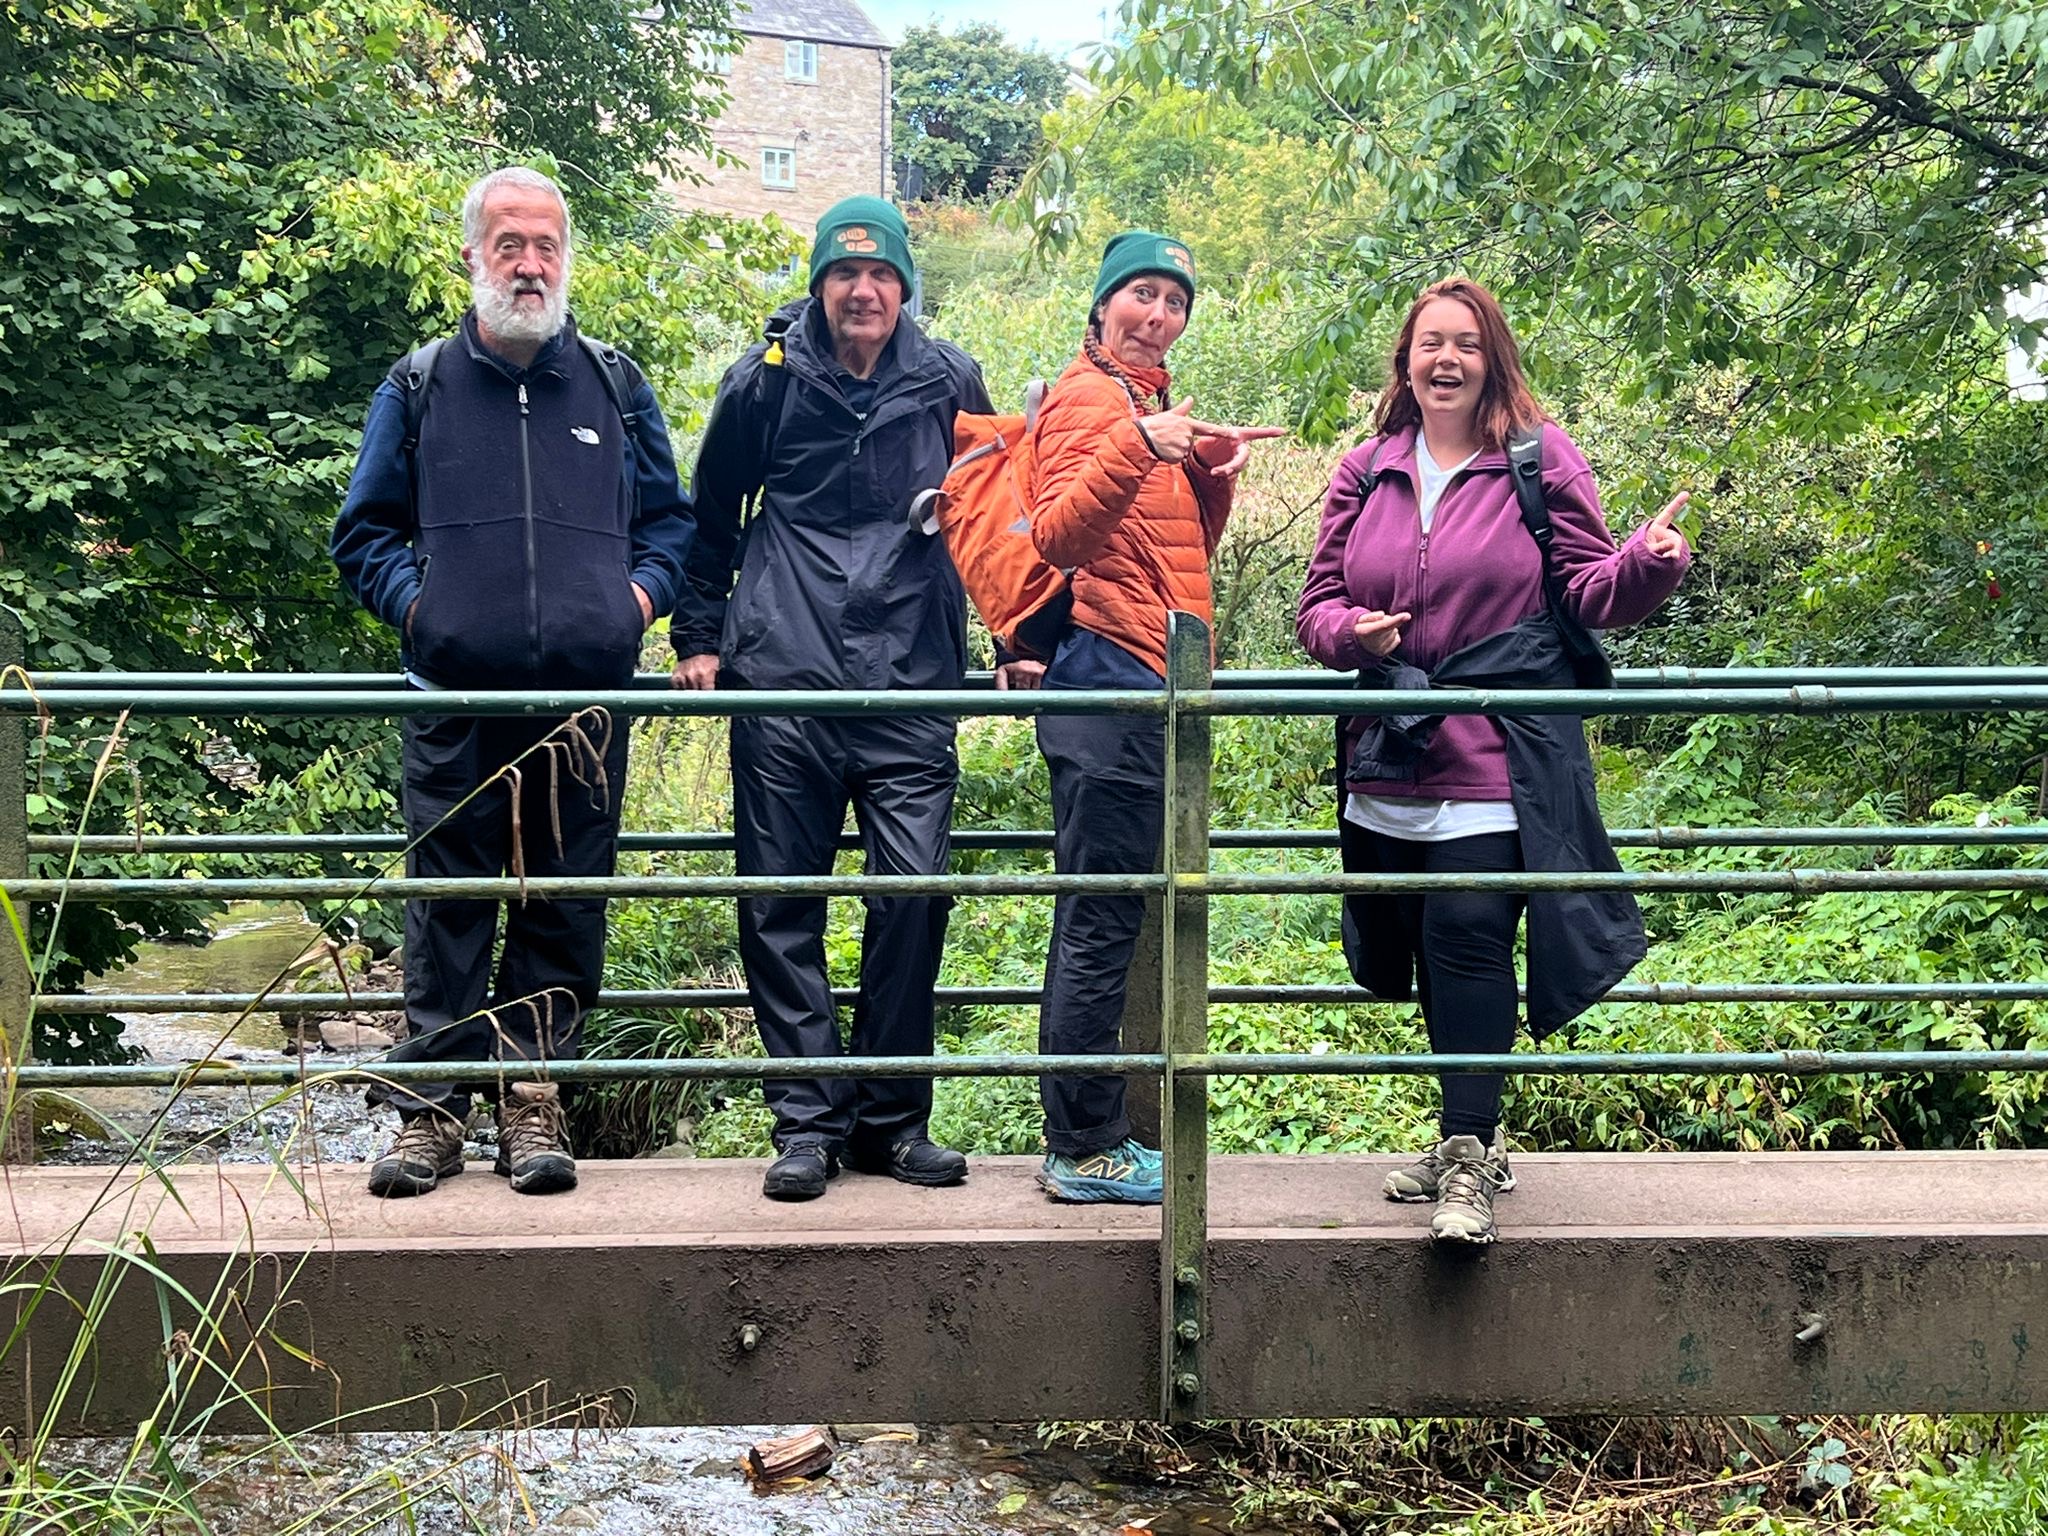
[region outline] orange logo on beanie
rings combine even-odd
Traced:
[[[877,252],[880,248],[878,242],[870,238],[868,230],[862,226],[851,226],[836,233],[834,237],[835,242],[841,249],[851,253],[868,254]]]
[[[1192,277],[1193,269],[1190,255],[1182,246],[1169,244],[1163,247],[1163,253],[1175,266]]]

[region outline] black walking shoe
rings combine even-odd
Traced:
[[[373,1164],[368,1179],[369,1193],[382,1198],[409,1197],[433,1191],[440,1181],[460,1174],[463,1166],[463,1126],[448,1115],[430,1111],[403,1116],[400,1129],[391,1148]]]
[[[889,1176],[909,1184],[931,1187],[952,1185],[963,1181],[967,1175],[967,1160],[962,1153],[939,1145],[922,1135],[914,1135],[895,1143],[885,1154],[849,1143],[845,1158],[847,1166],[863,1173]]]
[[[825,1192],[827,1182],[838,1174],[839,1168],[837,1156],[821,1143],[799,1142],[784,1148],[764,1176],[763,1195],[770,1199],[796,1201],[817,1198]]]

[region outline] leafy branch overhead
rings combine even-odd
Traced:
[[[1522,309],[1575,325],[1628,361],[1641,389],[1664,391],[1698,365],[1752,368],[1752,408],[1829,429],[1988,371],[2006,326],[2004,296],[2041,278],[2048,155],[2040,129],[2048,110],[2048,7],[2037,0],[1813,0],[1735,5],[1649,0],[1593,5],[1557,0],[1408,0],[1403,5],[1259,3],[1254,0],[1136,0],[1105,74],[1114,103],[1176,86],[1250,103],[1289,100],[1312,114],[1325,156],[1325,193],[1346,205],[1371,205],[1326,245],[1299,253],[1301,273],[1328,272],[1331,310],[1311,353],[1332,391],[1359,368],[1352,359],[1374,318],[1431,278],[1462,268],[1501,286]],[[1025,194],[1046,210],[1072,180],[1077,143],[1045,159]]]

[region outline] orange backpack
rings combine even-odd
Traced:
[[[1042,380],[1028,386],[1023,415],[956,414],[955,456],[941,488],[921,492],[910,505],[910,524],[927,534],[942,536],[968,595],[998,643],[1017,655],[1048,661],[1069,626],[1072,601],[1067,575],[1044,559],[1030,536],[1035,470],[1033,430],[1047,389]]]

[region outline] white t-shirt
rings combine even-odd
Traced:
[[[1518,821],[1512,801],[1416,799],[1350,793],[1343,814],[1353,823],[1387,836],[1407,841],[1432,842],[1518,829]],[[1440,467],[1429,452],[1423,433],[1417,431],[1415,449],[1419,486],[1418,510],[1423,534],[1431,532],[1436,508],[1448,483],[1478,456],[1476,452],[1451,468]]]
[[[1419,484],[1419,509],[1421,530],[1425,534],[1431,533],[1436,508],[1450,480],[1469,466],[1478,455],[1476,451],[1458,464],[1447,468],[1439,466],[1429,451],[1423,433],[1417,430],[1415,450]]]

